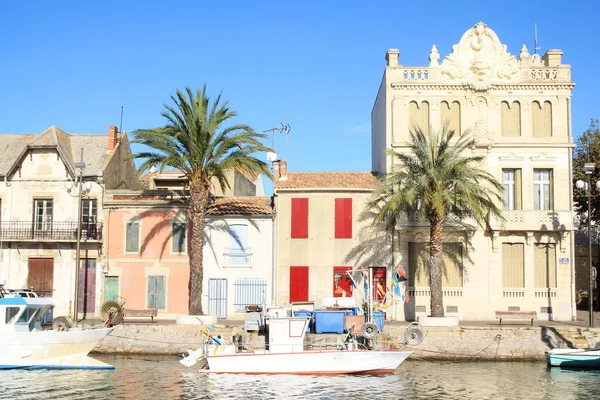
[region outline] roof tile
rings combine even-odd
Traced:
[[[208,214],[213,215],[271,215],[275,213],[271,205],[271,197],[253,196],[237,196],[235,197],[216,197],[208,209]]]
[[[367,172],[288,172],[286,180],[275,181],[274,188],[277,189],[354,189],[372,189],[376,188],[378,182],[376,177],[373,173]]]

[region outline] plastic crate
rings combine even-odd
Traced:
[[[307,333],[311,331],[312,329],[314,318],[314,313],[313,311],[301,310],[296,310],[298,311],[294,311],[294,317],[306,317],[310,318],[307,327],[306,331]]]
[[[333,311],[317,310],[314,312],[315,318],[314,324],[316,333],[343,333],[344,329],[346,312],[345,310],[339,311]]]

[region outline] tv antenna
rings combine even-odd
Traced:
[[[534,54],[537,54],[537,51],[541,49],[541,47],[538,47],[538,43],[537,28],[537,24],[534,24]]]
[[[280,127],[275,127],[264,131],[264,133],[270,132],[272,136],[272,149],[275,150],[275,133],[277,132],[286,134],[286,153],[287,151],[288,139],[288,135],[291,130],[291,128],[289,124],[280,123]],[[275,153],[274,153],[276,158],[277,154]]]

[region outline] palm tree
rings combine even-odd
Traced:
[[[470,218],[486,229],[490,229],[490,219],[492,215],[503,221],[502,212],[498,205],[502,203],[502,185],[489,173],[480,167],[484,157],[468,155],[470,147],[476,144],[467,132],[455,140],[455,132],[446,126],[441,132],[424,133],[418,126],[410,131],[409,153],[403,153],[390,150],[389,154],[397,160],[397,165],[391,173],[383,177],[381,183],[368,204],[366,209],[378,209],[374,224],[385,224],[389,225],[389,221],[396,221],[401,213],[405,212],[428,221],[430,226],[430,241],[428,267],[429,274],[431,317],[444,317],[442,285],[443,262],[443,237],[444,225],[450,217],[454,221],[464,221]]]
[[[138,171],[138,177],[153,166],[159,166],[160,172],[168,167],[180,170],[188,180],[190,193],[191,233],[189,295],[189,315],[203,315],[202,304],[203,260],[203,233],[205,218],[213,187],[212,182],[214,178],[223,190],[230,187],[227,177],[227,172],[235,169],[247,172],[252,176],[263,174],[272,177],[270,170],[266,163],[254,157],[253,154],[270,150],[259,141],[267,135],[255,132],[249,125],[238,124],[226,126],[237,113],[229,109],[227,101],[221,101],[221,94],[212,103],[206,93],[206,84],[194,93],[188,86],[184,92],[178,90],[175,96],[170,96],[176,107],[165,105],[165,110],[161,114],[166,120],[166,124],[160,127],[136,130],[134,143],[145,145],[149,149],[133,155],[133,158],[144,160]]]

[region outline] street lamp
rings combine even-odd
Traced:
[[[75,323],[78,319],[78,299],[79,279],[80,257],[82,214],[82,198],[90,192],[92,184],[90,181],[83,182],[83,174],[85,167],[85,162],[75,162],[74,167],[79,170],[79,174],[75,176],[75,181],[70,180],[66,182],[65,187],[66,191],[72,196],[78,198],[78,215],[76,235],[76,250],[75,283],[74,298],[73,305],[74,309],[73,316]]]
[[[594,327],[593,306],[593,292],[595,280],[593,275],[592,256],[591,220],[591,198],[593,197],[591,193],[591,176],[595,169],[595,163],[584,163],[583,170],[587,177],[587,183],[581,180],[576,181],[576,186],[579,190],[585,188],[588,206],[587,220],[588,250],[589,278],[589,296],[588,294],[589,302],[589,326]],[[600,190],[600,181],[596,181],[596,186],[597,190]]]

